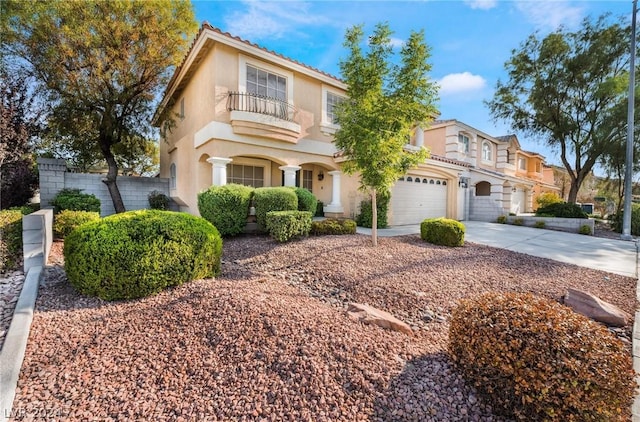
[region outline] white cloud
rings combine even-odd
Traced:
[[[473,9],[489,10],[497,6],[497,0],[466,0],[463,2]]]
[[[439,92],[441,96],[444,96],[454,94],[467,93],[482,90],[486,85],[486,80],[481,76],[473,74],[469,72],[465,72],[461,73],[457,73],[449,74],[437,81],[440,88]]]
[[[243,2],[245,10],[235,12],[225,18],[226,26],[229,32],[240,37],[254,41],[266,38],[281,38],[292,32],[297,32],[296,28],[300,25],[319,25],[327,23],[325,18],[309,10],[311,5],[307,2],[286,2],[254,1],[250,0]]]
[[[391,37],[390,39],[392,47],[395,48],[401,48],[404,46],[405,42],[404,40],[397,38]]]
[[[548,0],[540,1],[518,0],[515,3],[517,9],[525,15],[526,19],[533,23],[536,27],[551,30],[555,30],[562,25],[571,28],[578,27],[583,18],[585,11],[583,6],[577,6],[566,0]]]

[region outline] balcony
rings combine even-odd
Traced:
[[[285,101],[274,98],[262,96],[256,94],[236,92],[229,92],[227,103],[227,108],[230,113],[231,123],[234,133],[238,134],[262,137],[293,143],[297,143],[301,133],[300,124],[296,122],[297,110],[291,105]]]

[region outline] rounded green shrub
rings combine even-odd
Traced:
[[[636,203],[632,203],[631,212],[631,222],[630,231],[632,235],[636,236],[640,236],[640,204]],[[614,230],[618,233],[622,233],[623,227],[623,210],[620,210],[620,212],[616,213],[613,217],[612,225]]]
[[[99,219],[100,217],[99,213],[95,212],[83,211],[64,210],[54,216],[53,231],[55,237],[63,239],[74,230],[82,224]]]
[[[166,195],[159,191],[155,190],[149,193],[148,198],[149,205],[151,209],[164,210],[168,210],[169,208],[170,198]]]
[[[317,205],[318,201],[316,197],[308,189],[296,187],[295,190],[298,200],[298,211],[308,211],[314,213],[317,211]]]
[[[308,211],[270,211],[266,217],[266,226],[269,233],[273,238],[280,242],[286,242],[297,236],[307,236],[311,228],[312,220],[312,213]]]
[[[68,189],[63,189],[57,193],[50,203],[54,208],[55,213],[65,210],[100,212],[100,200],[94,195],[81,193],[81,189],[74,189],[66,188]]]
[[[542,229],[546,227],[546,225],[545,221],[541,220],[539,220],[534,223],[534,227],[537,228]]]
[[[266,216],[268,212],[275,211],[298,211],[298,198],[294,190],[288,187],[263,187],[255,189],[254,194],[254,204],[257,223],[260,230],[266,231]]]
[[[545,207],[538,208],[536,211],[536,216],[547,216],[563,218],[588,218],[588,215],[582,210],[580,206],[570,203],[553,203]]]
[[[243,232],[246,226],[252,196],[254,189],[251,187],[238,184],[228,184],[221,186],[212,186],[208,189],[198,194],[198,208],[201,216],[214,225],[219,231],[221,235],[225,237],[238,235]]]
[[[543,208],[556,203],[562,203],[563,201],[561,197],[557,193],[553,192],[546,192],[541,194],[536,198],[536,202],[539,208]]]
[[[355,234],[357,229],[355,221],[348,219],[343,219],[327,218],[326,220],[314,221],[313,220],[310,233],[317,236],[324,235],[338,235]]]
[[[500,224],[505,224],[507,221],[507,216],[505,215],[501,215],[497,217],[496,222]]]
[[[376,197],[377,219],[377,228],[384,228],[388,227],[388,208],[391,198],[390,193],[384,193],[378,192]],[[356,217],[356,224],[361,227],[372,228],[373,214],[372,203],[370,199],[368,199],[361,202],[360,207],[360,212]]]
[[[586,235],[590,235],[592,234],[592,230],[590,226],[586,224],[583,224],[579,229],[578,233],[581,234]]]
[[[462,301],[453,311],[449,333],[449,351],[452,359],[463,374],[491,404],[496,412],[524,421],[617,421],[628,420],[635,387],[631,356],[620,340],[603,326],[554,301],[530,294],[493,292]]]
[[[433,244],[448,246],[463,246],[464,242],[465,226],[461,223],[455,220],[443,218],[437,218],[433,219],[427,219],[422,222],[420,228],[421,238],[426,241]]]
[[[72,285],[83,294],[99,297],[106,300],[128,299],[144,297],[157,293],[166,288],[179,285],[191,280],[214,276],[219,272],[222,249],[222,241],[217,229],[206,220],[184,213],[154,210],[139,210],[114,215],[84,224],[66,236],[64,246],[65,270]]]
[[[515,218],[513,221],[513,225],[519,226],[523,226],[524,224],[524,219],[522,218]]]

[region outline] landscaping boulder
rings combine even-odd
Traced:
[[[606,302],[591,294],[577,289],[569,288],[564,298],[564,303],[575,311],[596,321],[604,323],[608,326],[621,327],[625,326],[629,323],[631,316],[616,306]]]
[[[361,321],[369,324],[373,324],[388,329],[402,332],[409,335],[413,335],[413,332],[409,326],[389,313],[364,304],[351,303],[347,310],[348,316],[353,319]]]

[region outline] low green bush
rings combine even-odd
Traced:
[[[298,211],[308,211],[314,213],[317,211],[317,204],[318,202],[316,197],[308,189],[296,187],[294,190],[297,196],[298,200]]]
[[[546,225],[545,221],[541,220],[539,220],[534,223],[534,227],[537,228],[542,229],[546,227]]]
[[[18,209],[4,210],[0,211],[0,272],[14,269],[22,256],[22,221],[23,213]]]
[[[561,197],[557,193],[553,192],[546,192],[541,194],[536,198],[536,202],[539,208],[543,208],[556,203],[562,203],[563,201]]]
[[[317,221],[313,221],[310,234],[319,236],[324,235],[338,235],[355,234],[357,227],[355,221],[348,219],[344,219],[326,218],[328,219]]]
[[[65,271],[72,285],[82,294],[96,296],[106,300],[130,299],[149,296],[169,287],[180,285],[191,280],[213,276],[219,273],[222,248],[222,241],[217,229],[206,220],[184,213],[154,210],[140,210],[118,214],[83,224],[66,237],[64,245]]]
[[[316,217],[323,217],[324,215],[324,204],[322,201],[318,201],[317,204],[315,214]]]
[[[443,218],[435,218],[433,219],[425,219],[421,224],[420,228],[421,238],[429,243],[446,246],[463,246],[464,242],[465,226],[461,223],[455,220]]]
[[[382,193],[378,192],[376,197],[377,219],[377,228],[384,228],[388,227],[388,208],[390,201],[390,193]],[[372,204],[370,199],[361,202],[360,209],[360,214],[356,216],[356,224],[361,227],[371,228],[373,219],[372,208]]]
[[[82,224],[99,219],[100,217],[99,212],[64,210],[55,215],[53,225],[53,233],[55,237],[63,239],[74,230]]]
[[[630,420],[630,411],[636,385],[630,354],[620,340],[603,326],[554,301],[530,294],[493,292],[462,301],[453,311],[449,331],[449,352],[453,361],[465,377],[493,407],[494,412],[523,421],[615,421]]]
[[[215,226],[223,237],[234,236],[244,232],[247,222],[251,200],[254,189],[251,187],[238,184],[227,184],[222,186],[212,186],[208,189],[199,193],[197,198],[200,215]]]
[[[588,218],[588,216],[581,208],[581,207],[575,204],[562,202],[560,203],[553,203],[545,207],[538,208],[536,211],[536,216],[547,216],[563,218]]]
[[[590,235],[592,234],[592,230],[590,226],[586,224],[583,224],[579,229],[578,233],[581,234],[586,235]]]
[[[297,236],[307,236],[311,230],[312,220],[312,213],[307,211],[269,211],[266,217],[266,227],[269,234],[275,239],[280,242],[286,242]]]
[[[100,200],[94,195],[81,193],[81,189],[73,189],[67,188],[58,192],[50,202],[50,203],[54,208],[54,213],[59,213],[60,211],[67,210],[83,211],[100,212]]]
[[[164,210],[168,210],[169,208],[170,198],[166,195],[159,191],[155,190],[149,193],[148,198],[149,205],[151,209]]]
[[[268,212],[275,211],[298,211],[298,198],[294,190],[287,187],[263,187],[255,189],[254,194],[254,204],[258,229],[262,231],[266,231],[266,216]]]
[[[505,215],[500,215],[499,217],[498,215],[496,222],[501,224],[505,224],[507,221],[507,216]]]
[[[513,221],[513,225],[519,226],[523,226],[524,224],[524,219],[522,218],[515,218]]]

